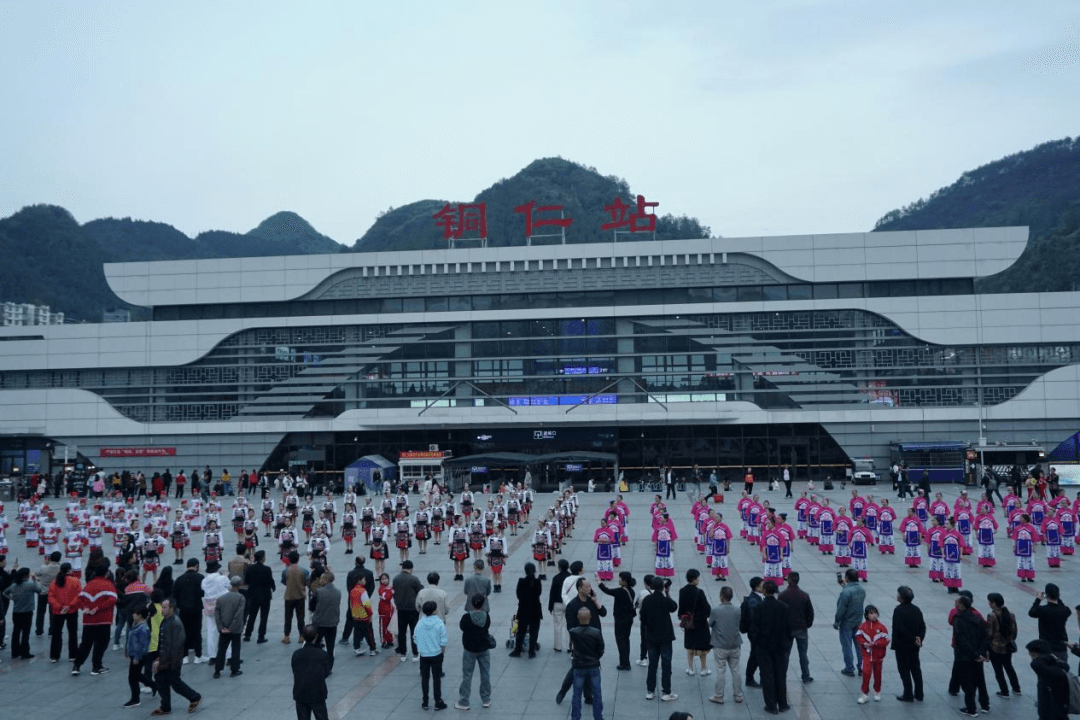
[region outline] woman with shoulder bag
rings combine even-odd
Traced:
[[[612,589],[608,588],[603,582],[598,582],[599,589],[604,593],[614,598],[613,614],[616,645],[620,659],[616,670],[627,671],[631,669],[630,660],[630,637],[633,621],[636,616],[635,601],[636,597],[633,588],[637,583],[629,571],[620,571],[619,576],[619,587]]]
[[[1014,695],[1021,695],[1019,680],[1012,664],[1012,656],[1018,650],[1015,642],[1017,635],[1017,627],[1015,616],[1006,608],[1003,596],[995,591],[987,596],[991,611],[987,617],[990,649],[989,656],[999,687],[998,697],[1009,698],[1009,687],[1006,683],[1006,675]]]
[[[684,632],[684,645],[687,655],[687,675],[695,675],[694,658],[699,658],[701,668],[700,673],[703,677],[712,673],[707,666],[707,658],[711,648],[711,632],[708,623],[711,607],[703,590],[699,587],[700,571],[692,567],[686,574],[687,584],[682,587],[679,592],[678,608],[679,624]]]

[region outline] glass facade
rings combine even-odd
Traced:
[[[98,394],[125,416],[141,422],[184,422],[233,419],[332,417],[349,410],[408,408],[418,413],[431,406],[506,406],[525,413],[529,406],[746,401],[768,409],[859,407],[955,407],[998,404],[1011,398],[1047,371],[1080,361],[1080,344],[1040,344],[948,346],[923,343],[881,316],[862,310],[816,310],[812,311],[744,312],[681,316],[542,318],[522,319],[421,325],[357,325],[248,329],[231,336],[198,361],[178,367],[7,371],[0,373],[0,389],[81,388]]]
[[[318,470],[342,468],[367,454],[395,458],[405,451],[436,446],[456,458],[486,453],[508,452],[529,455],[563,452],[609,453],[618,457],[619,468],[631,484],[657,475],[659,466],[671,465],[678,476],[691,477],[694,465],[702,467],[706,481],[710,470],[715,468],[719,479],[740,483],[746,468],[751,466],[760,478],[776,476],[783,465],[791,465],[800,476],[809,471],[815,478],[841,477],[851,461],[830,435],[820,425],[780,423],[769,425],[653,425],[641,427],[590,426],[560,428],[539,433],[532,427],[477,427],[449,429],[386,430],[337,434],[325,445],[326,457]],[[590,479],[607,482],[613,476],[612,464],[585,459],[572,464],[551,464],[533,469],[535,486],[546,489],[561,481],[573,481],[580,487]],[[486,462],[471,479],[476,484],[521,478],[525,469],[518,463]],[[310,435],[298,433],[287,436],[267,461],[268,467],[286,467],[292,454],[312,448]]]
[[[422,297],[395,297],[298,300],[270,303],[173,305],[154,307],[153,320],[195,320],[310,316],[452,312],[491,310],[524,310],[529,309],[683,304],[709,302],[774,301],[817,299],[969,295],[973,293],[973,281],[969,278],[828,283],[786,283],[653,288],[649,289],[487,294],[430,295]]]

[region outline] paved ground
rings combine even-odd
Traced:
[[[900,689],[892,654],[886,660],[882,703],[857,704],[858,680],[841,676],[841,649],[831,623],[837,592],[834,559],[811,552],[806,543],[798,543],[794,561],[819,615],[810,633],[811,672],[817,681],[805,687],[800,681],[796,654],[787,680],[793,718],[816,720],[844,714],[845,718],[909,718],[929,713],[953,716],[961,702],[945,693],[951,660],[946,616],[953,599],[926,578],[926,570],[906,570],[901,555],[871,558],[867,601],[879,606],[888,624],[898,584],[912,585],[930,628],[921,659],[927,684],[924,704],[906,705],[893,699]],[[46,637],[32,639],[33,660],[11,662],[6,650],[0,668],[4,717],[26,719],[72,717],[89,720],[122,714],[145,717],[157,704],[144,695],[142,706],[127,713],[119,708],[127,698],[125,662],[120,653],[109,651],[105,663],[113,671],[101,677],[71,677],[68,663],[49,664]],[[226,719],[292,718],[290,657],[297,645],[281,645],[282,601],[274,598],[268,644],[243,644],[244,676],[214,680],[206,665],[184,665],[183,678],[205,697],[199,716]],[[747,703],[733,704],[729,686],[727,705],[708,703],[715,677],[687,677],[679,640],[674,653],[673,689],[680,698],[671,704],[645,700],[645,668],[634,665],[632,672],[618,672],[610,616],[603,627],[609,651],[603,667],[604,718],[664,720],[675,710],[689,711],[696,719],[765,717],[760,690],[747,689]],[[421,710],[418,664],[400,663],[392,653],[356,659],[344,645],[329,685],[331,717],[421,718],[428,714]],[[492,653],[493,706],[481,710],[475,675],[470,714],[498,718],[562,718],[570,715],[570,700],[556,706],[554,695],[569,663],[566,654],[551,651],[551,620],[545,617],[541,630],[541,650],[537,659],[511,659],[502,645]],[[964,585],[974,592],[978,609],[986,610],[986,593],[1002,591],[1009,607],[1020,614],[1020,647],[1036,634],[1035,622],[1025,616],[1035,591],[1051,580],[1058,583],[1070,608],[1080,601],[1080,557],[1065,559],[1063,568],[1050,571],[1040,556],[1036,586],[1017,583],[1006,539],[998,537],[999,569],[979,571],[970,557],[964,564]],[[438,569],[451,596],[451,623],[444,692],[451,716],[466,715],[452,708],[461,676],[460,637],[457,625],[464,599],[442,545],[424,556],[412,553],[419,577]],[[650,493],[627,493],[631,509],[630,542],[623,550],[624,566],[639,579],[653,568],[646,522]],[[593,571],[591,532],[610,495],[582,493],[577,536],[567,544],[563,557],[585,561],[587,572]],[[492,596],[493,633],[503,643],[515,608],[513,589],[530,552],[524,543],[511,555],[504,578],[505,592]],[[987,668],[994,717],[1034,717],[1035,680],[1022,650],[1016,661],[1024,692],[1023,698],[997,699],[991,670]],[[737,602],[747,590],[746,581],[762,569],[756,552],[740,540],[732,550],[732,582]],[[692,537],[688,500],[684,497],[670,504],[681,537]],[[683,539],[677,543],[678,585],[685,570],[702,562]],[[353,563],[339,543],[330,559],[342,579]],[[792,510],[780,493],[763,493],[782,510]],[[719,583],[708,580],[702,583],[712,602],[717,600]],[[825,495],[845,502],[849,491],[838,487]],[[735,492],[724,507],[733,526]],[[174,713],[183,714],[183,700],[174,700]],[[950,504],[959,489],[946,490]],[[636,649],[638,634],[635,625],[631,642]]]

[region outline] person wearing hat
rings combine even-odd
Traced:
[[[236,677],[242,674],[240,654],[242,633],[243,633],[246,601],[240,590],[242,578],[234,574],[230,579],[230,591],[216,600],[214,612],[214,620],[219,633],[219,638],[215,666],[214,679],[220,678],[225,662],[226,653],[231,645],[230,677]]]

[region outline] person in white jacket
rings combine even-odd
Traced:
[[[219,634],[213,621],[214,613],[217,599],[229,592],[231,588],[230,579],[222,573],[220,564],[216,562],[209,562],[206,568],[206,574],[201,584],[203,592],[204,615],[212,619],[202,624],[207,628],[206,647],[207,651],[205,657],[216,658]],[[227,656],[231,656],[231,648]]]

